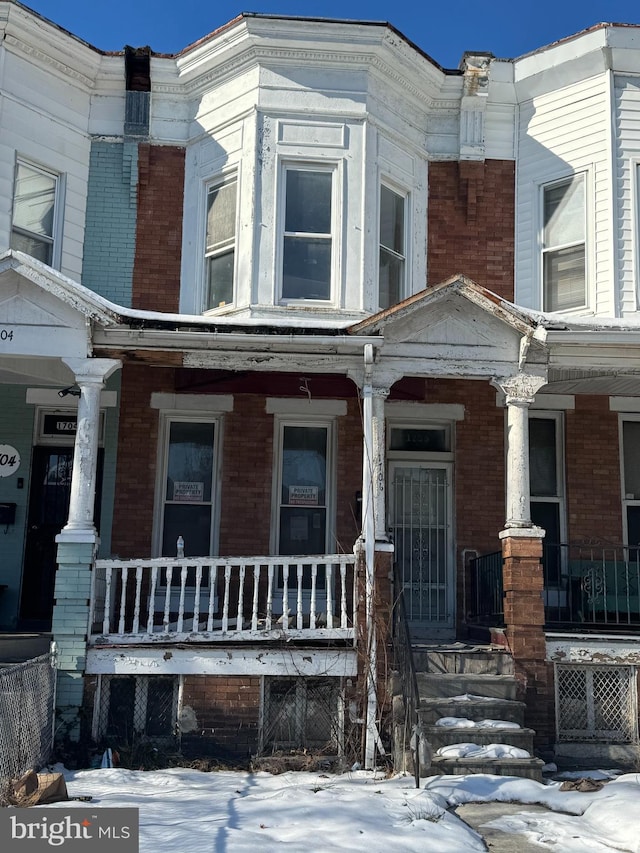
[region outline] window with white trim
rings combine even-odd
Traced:
[[[332,284],[334,261],[334,220],[335,214],[334,191],[334,167],[324,168],[316,166],[284,165],[284,206],[282,246],[282,276],[281,295],[283,301],[302,300],[330,301],[332,297]]]
[[[215,512],[216,457],[215,453],[218,424],[213,420],[206,420],[184,417],[166,418],[164,425],[163,473],[160,492],[159,533],[157,538],[161,556],[175,556],[178,537],[183,536],[185,556],[207,556],[213,553]]]
[[[380,185],[379,248],[379,307],[384,310],[402,300],[406,294],[405,280],[406,272],[406,216],[407,198],[384,184]]]
[[[331,455],[332,431],[330,423],[309,423],[281,422],[279,428],[277,475],[277,517],[276,528],[277,538],[276,553],[283,555],[310,555],[327,553],[331,500]]]
[[[24,252],[49,265],[53,265],[55,257],[55,210],[58,191],[59,175],[19,159],[16,164],[11,241],[11,248]]]
[[[205,261],[206,268],[205,281],[205,310],[220,308],[233,303],[235,299],[234,283],[238,180],[235,174],[209,185],[207,189],[207,202]]]
[[[561,413],[557,412],[544,413],[536,411],[529,416],[529,451],[531,510],[531,521],[545,530],[545,581],[554,584],[558,582],[561,571],[561,559],[562,549],[558,547],[564,539],[565,516]]]
[[[542,272],[543,278],[543,309],[547,311],[564,311],[584,307],[587,302],[586,277],[586,182],[585,175],[577,175],[571,178],[543,186]]]

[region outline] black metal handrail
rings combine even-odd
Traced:
[[[545,543],[543,547],[544,597],[545,625],[549,627],[591,626],[598,628],[605,626],[609,629],[640,628],[640,548],[627,546],[577,543]],[[499,626],[504,624],[502,561],[501,552],[494,552],[470,560],[470,596],[468,620],[475,624]]]

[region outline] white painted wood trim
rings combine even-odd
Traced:
[[[387,401],[385,405],[385,413],[387,418],[410,420],[433,420],[460,421],[465,419],[465,407],[461,404],[440,404],[418,403],[399,401]]]
[[[150,407],[154,409],[183,412],[204,412],[213,413],[232,412],[234,407],[234,399],[232,395],[203,394],[199,395],[186,394],[152,393]]]
[[[294,416],[303,415],[318,416],[343,416],[347,414],[347,400],[338,400],[283,398],[267,398],[265,408],[267,414]]]
[[[640,413],[640,397],[633,397],[613,396],[609,398],[609,407],[611,411],[626,413]]]
[[[299,650],[289,647],[284,651],[275,649],[235,647],[229,645],[216,648],[172,648],[168,651],[166,647],[135,649],[87,649],[86,674],[179,675],[189,674],[219,676],[247,675],[256,676],[308,676],[357,677],[358,660],[355,649]]]

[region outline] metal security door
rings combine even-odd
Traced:
[[[435,638],[451,636],[454,629],[454,590],[451,523],[450,465],[427,462],[409,464],[395,461],[390,467],[391,501],[390,513],[397,571],[402,584],[407,615],[412,630]]]

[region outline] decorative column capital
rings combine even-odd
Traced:
[[[506,402],[508,406],[528,407],[534,400],[537,393],[543,386],[547,384],[547,378],[528,373],[521,373],[508,377],[494,377],[490,383],[505,394]]]
[[[92,383],[98,383],[102,384],[118,369],[122,367],[122,362],[117,359],[88,358],[84,359],[76,358],[63,358],[62,360],[73,372],[77,382]]]

